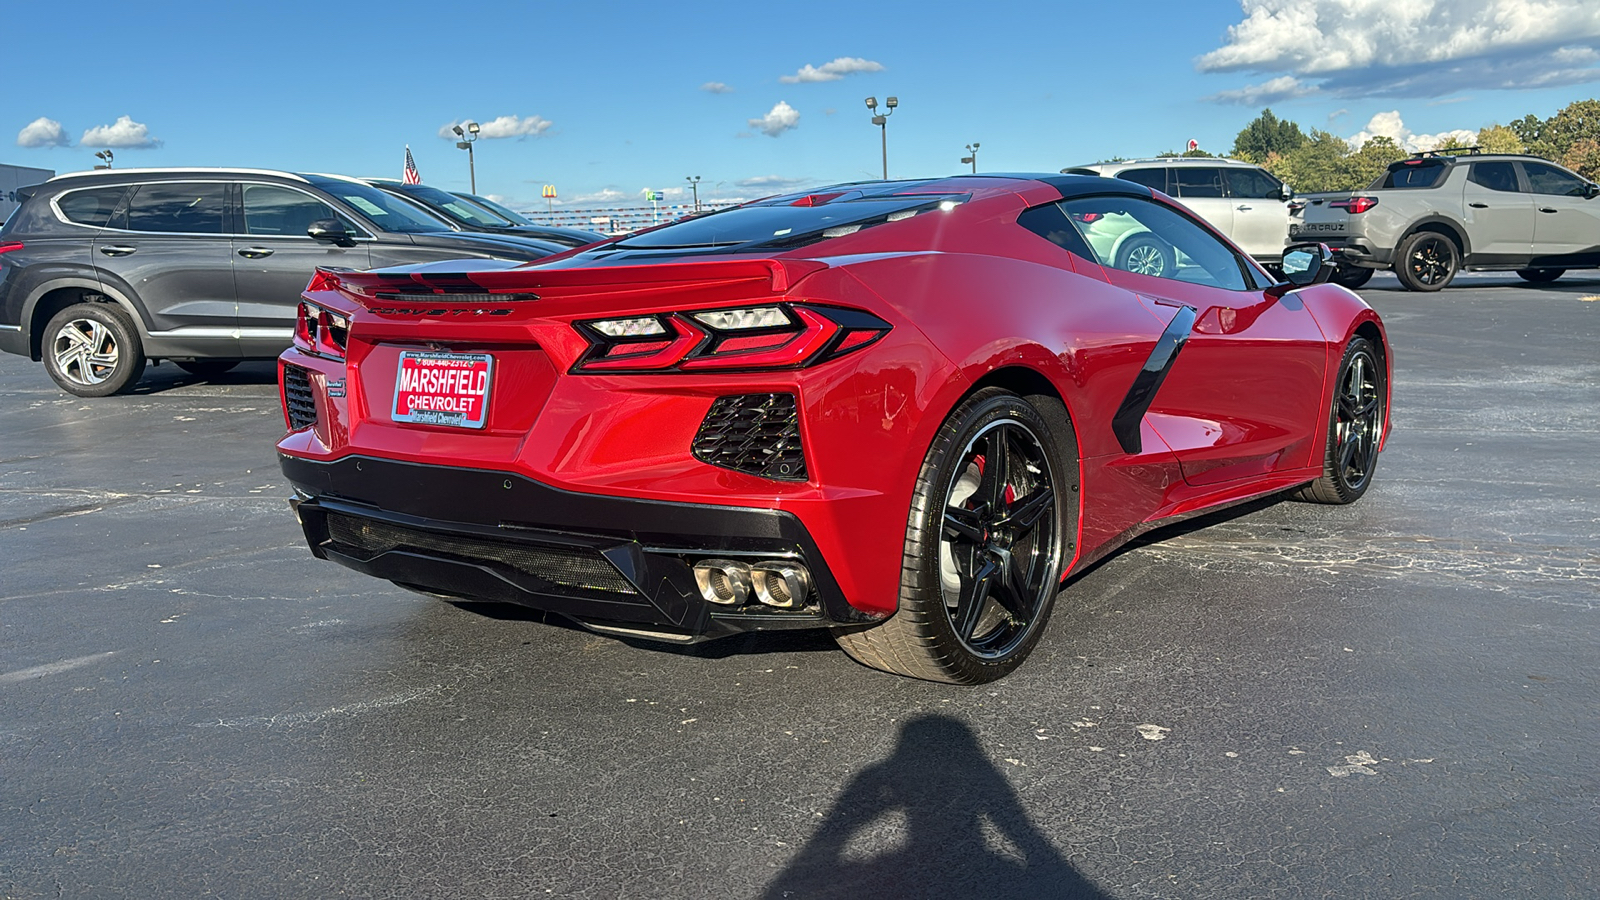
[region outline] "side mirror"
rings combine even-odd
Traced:
[[[1281,264],[1284,281],[1268,288],[1266,293],[1274,298],[1280,297],[1292,290],[1330,281],[1336,270],[1335,254],[1323,243],[1300,243],[1286,247]]]
[[[1592,199],[1600,195],[1600,184],[1589,182],[1584,189],[1584,195],[1585,199]]]
[[[329,243],[342,247],[354,246],[354,237],[341,221],[337,219],[330,218],[313,221],[307,228],[307,235],[318,242]]]
[[[1289,184],[1285,183],[1280,185],[1279,197],[1286,202],[1292,199],[1294,195],[1294,190]]]

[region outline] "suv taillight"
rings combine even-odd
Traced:
[[[1360,214],[1378,205],[1379,201],[1376,197],[1360,196],[1330,201],[1328,205],[1332,208],[1345,209],[1351,214]]]
[[[8,242],[0,242],[0,254],[3,254],[23,249],[24,245],[22,242],[14,241]]]

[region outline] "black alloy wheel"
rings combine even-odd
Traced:
[[[1564,274],[1566,270],[1559,268],[1529,268],[1516,270],[1516,274],[1525,281],[1536,284],[1542,284],[1554,282]]]
[[[1438,291],[1450,283],[1456,275],[1459,265],[1459,253],[1454,242],[1447,236],[1434,232],[1419,232],[1405,239],[1399,247],[1395,270],[1403,286],[1409,290],[1427,292]]]
[[[1386,374],[1375,346],[1366,337],[1356,337],[1348,345],[1340,366],[1330,413],[1323,474],[1319,479],[1301,488],[1296,495],[1297,499],[1330,504],[1347,504],[1359,499],[1371,484],[1386,424]]]
[[[1026,399],[995,389],[985,389],[961,404],[946,421],[924,461],[909,517],[899,612],[881,624],[837,630],[837,641],[852,657],[869,666],[913,677],[960,684],[982,684],[1004,676],[1021,664],[1040,637],[1058,591],[1068,542],[1067,523],[1077,520],[1076,454],[1063,454],[1055,435],[1071,431],[1063,406],[1049,398]]]

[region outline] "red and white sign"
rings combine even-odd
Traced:
[[[493,359],[489,354],[467,354],[426,351],[403,351],[399,356],[394,405],[391,414],[392,421],[480,429],[486,425]]]

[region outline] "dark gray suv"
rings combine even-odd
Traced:
[[[272,359],[290,345],[298,301],[316,266],[362,269],[462,258],[538,259],[567,249],[552,243],[508,236],[444,232],[437,220],[408,201],[348,177],[242,169],[147,169],[68,174],[24,190],[26,200],[0,230],[0,349],[41,360],[60,387],[79,396],[103,396],[128,390],[139,380],[148,360],[170,359],[188,371],[207,377],[225,372],[244,359]]]

